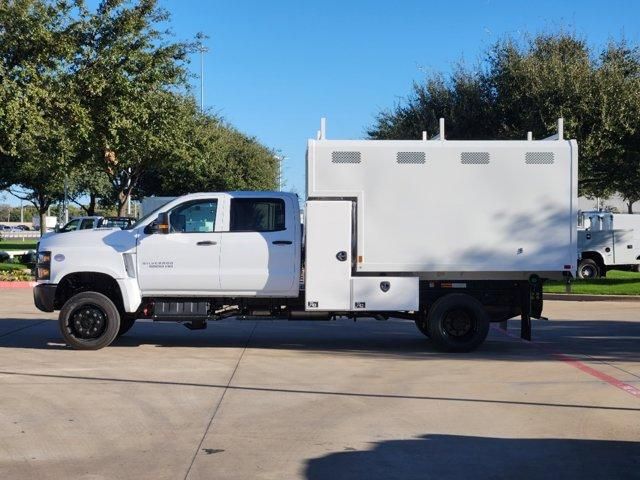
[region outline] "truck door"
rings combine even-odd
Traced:
[[[138,238],[137,255],[138,279],[140,287],[144,294],[178,293],[183,292],[190,294],[211,293],[219,290],[220,227],[221,215],[218,214],[220,199],[215,197],[187,201],[176,206],[169,212],[170,230],[168,234],[155,233],[151,234],[143,234]]]
[[[296,262],[296,228],[299,228],[299,221],[286,214],[294,210],[286,205],[291,199],[266,197],[230,198],[228,233],[222,234],[220,269],[221,290],[227,294],[252,295],[289,295],[298,290]]]

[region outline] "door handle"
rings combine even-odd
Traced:
[[[217,245],[217,242],[215,241],[201,241],[197,242],[197,244],[198,246],[202,246]]]
[[[292,243],[292,241],[284,240],[276,240],[271,242],[273,243],[271,244],[278,245],[291,245]]]

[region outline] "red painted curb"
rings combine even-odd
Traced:
[[[0,281],[0,289],[10,289],[29,288],[33,288],[36,284],[36,282],[24,281]]]

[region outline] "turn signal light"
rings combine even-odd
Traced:
[[[37,280],[49,280],[50,278],[50,269],[46,267],[37,267]]]

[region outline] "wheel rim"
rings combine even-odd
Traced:
[[[452,339],[458,341],[465,341],[472,337],[477,327],[477,322],[475,316],[467,310],[463,309],[455,309],[447,312],[444,317],[442,324],[442,327],[445,334]]]
[[[106,330],[108,321],[107,316],[103,309],[94,304],[85,304],[75,309],[69,317],[68,324],[68,329],[71,335],[78,339],[85,340],[98,339]]]
[[[583,278],[591,278],[595,277],[596,272],[594,267],[590,265],[587,265],[582,267],[581,273]]]

